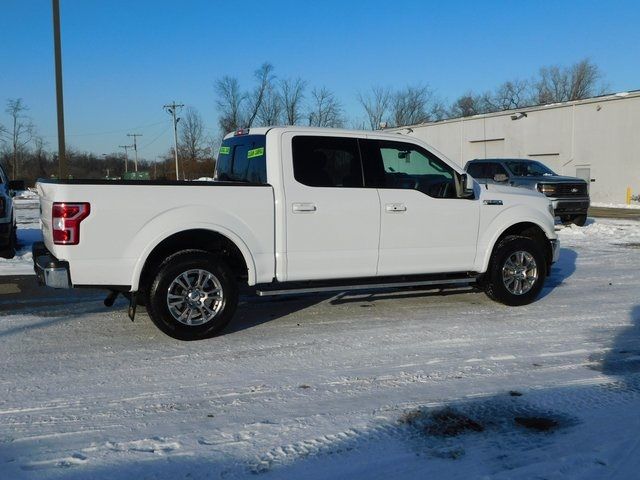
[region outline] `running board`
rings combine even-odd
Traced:
[[[463,278],[447,279],[404,282],[398,282],[375,284],[364,284],[325,286],[298,288],[271,290],[256,290],[257,295],[262,296],[270,296],[290,294],[300,294],[326,292],[365,290],[399,288],[425,286],[433,286],[463,284],[472,284],[476,282],[476,277],[465,277]]]

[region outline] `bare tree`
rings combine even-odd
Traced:
[[[584,59],[571,66],[571,81],[570,100],[577,100],[587,98],[604,93],[605,86],[602,82],[603,75],[598,66],[592,63],[588,59]]]
[[[46,143],[42,136],[36,135],[33,140],[34,146],[33,156],[35,161],[37,172],[38,177],[47,177],[47,166],[48,156],[45,147]]]
[[[551,66],[540,68],[540,77],[535,87],[537,99],[538,103],[543,104],[579,100],[603,93],[605,87],[601,82],[603,75],[598,66],[592,63],[588,59],[584,59],[569,67]]]
[[[294,80],[288,79],[280,81],[280,95],[285,118],[285,123],[289,125],[296,125],[301,121],[303,116],[302,111],[302,102],[304,98],[304,91],[306,87],[306,82],[300,78]]]
[[[183,175],[188,176],[188,171],[194,169],[185,168],[185,163],[192,165],[196,162],[201,159],[206,147],[205,140],[204,123],[201,116],[197,110],[192,107],[188,107],[184,115],[182,115],[180,123],[180,139],[178,147],[179,155],[182,160],[182,167]]]
[[[7,100],[5,111],[9,116],[11,123],[9,128],[3,128],[0,134],[3,138],[4,143],[8,144],[11,150],[11,163],[12,179],[15,179],[19,174],[19,164],[22,156],[28,144],[33,140],[35,128],[32,122],[25,114],[28,109],[21,98]]]
[[[430,103],[433,99],[433,95],[430,89],[425,86],[409,86],[404,89],[397,92],[393,96],[391,108],[393,121],[396,126],[400,126],[413,125],[426,122],[430,119],[427,112]]]
[[[377,86],[371,88],[371,93],[358,93],[357,98],[358,102],[361,104],[365,111],[371,130],[376,130],[380,128],[382,123],[387,119],[391,105],[392,94],[389,88]]]
[[[539,104],[544,104],[567,101],[569,97],[570,84],[570,80],[566,70],[558,66],[550,66],[540,68],[540,78],[536,85],[537,100]]]
[[[499,86],[494,95],[492,101],[495,107],[495,110],[506,110],[515,109],[534,104],[531,93],[531,87],[529,82],[525,80],[516,79],[514,80],[508,81]]]
[[[342,107],[340,103],[335,97],[334,93],[329,90],[325,87],[320,88],[314,88],[311,93],[311,108],[308,117],[309,125],[319,127],[341,127],[343,124],[342,111]]]
[[[272,89],[272,85],[275,78],[273,74],[274,66],[267,62],[266,61],[254,74],[258,84],[248,96],[249,102],[246,127],[250,128],[258,115],[268,91]]]
[[[262,126],[268,126],[277,125],[281,123],[283,111],[283,102],[280,94],[273,85],[269,85],[265,91],[262,103],[258,110],[257,119]]]
[[[459,97],[452,105],[449,114],[450,117],[464,117],[491,112],[497,109],[494,103],[494,100],[491,94],[487,92],[483,94],[476,94],[470,91]]]
[[[218,121],[220,129],[224,134],[234,131],[243,126],[244,120],[242,110],[246,99],[240,88],[239,82],[235,77],[225,76],[215,82],[215,88],[217,96],[216,104],[220,112]]]
[[[429,115],[431,121],[439,121],[444,119],[448,117],[448,112],[446,107],[444,103],[441,99],[434,99],[429,109]]]
[[[469,93],[464,94],[455,100],[451,107],[450,112],[450,117],[465,117],[475,115],[479,113],[479,108],[476,95],[471,92],[467,92]]]

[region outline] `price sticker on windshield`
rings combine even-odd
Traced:
[[[230,147],[226,146],[221,146],[219,152],[219,154],[223,155],[225,154],[229,154],[230,152]]]

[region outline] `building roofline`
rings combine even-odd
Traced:
[[[527,106],[515,109],[505,110],[481,114],[444,119],[442,120],[385,129],[383,131],[393,132],[409,128],[416,128],[478,119],[532,112],[579,105],[626,99],[631,98],[640,97],[640,90],[632,90],[628,91],[607,94],[578,100],[540,105]]]

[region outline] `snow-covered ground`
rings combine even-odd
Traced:
[[[182,343],[162,335],[142,312],[132,324],[126,317],[122,300],[113,311],[102,306],[99,295],[90,294],[56,306],[26,299],[0,318],[0,478],[162,479],[239,478],[256,474],[262,478],[494,478],[498,479],[569,478],[638,478],[640,457],[640,221],[596,219],[584,227],[561,227],[562,252],[540,299],[532,305],[513,309],[494,303],[480,293],[434,294],[428,290],[261,300],[243,304],[225,336],[199,342]]]
[[[623,209],[640,209],[640,203],[635,202],[628,204],[603,203],[601,202],[592,202],[591,205],[593,207],[597,207]]]

